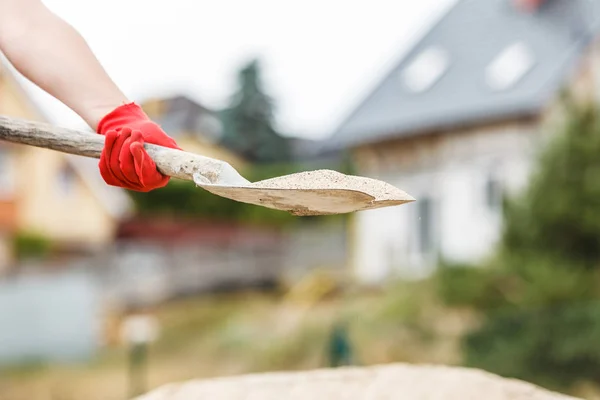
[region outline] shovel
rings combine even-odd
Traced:
[[[227,162],[182,151],[149,144],[145,144],[146,151],[156,164],[159,171],[165,175],[175,178],[192,181],[198,186],[216,195],[237,201],[289,212],[298,216],[339,214],[399,205],[416,200],[403,191],[382,181],[356,176],[346,175],[330,170],[307,171],[273,178],[252,183],[245,179]],[[104,145],[104,136],[53,126],[48,124],[0,116],[0,140],[49,149],[65,153],[99,159]]]

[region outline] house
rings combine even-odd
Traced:
[[[323,148],[329,151],[350,151],[360,174],[388,181],[413,195],[418,200],[408,205],[357,213],[353,222],[351,263],[358,278],[366,283],[378,283],[391,276],[417,278],[429,276],[440,259],[456,262],[475,262],[489,255],[501,232],[501,197],[516,192],[527,183],[536,152],[545,136],[543,127],[558,115],[558,96],[562,89],[571,89],[577,96],[595,99],[600,91],[599,49],[597,36],[600,26],[600,0],[458,0],[386,75],[328,139]]]
[[[81,252],[89,252],[99,248],[112,241],[120,220],[131,212],[132,205],[128,196],[120,189],[106,185],[99,173],[96,160],[61,153],[49,150],[4,142],[0,144],[0,273],[14,261],[11,249],[12,238],[20,233],[41,235],[51,241],[58,250]],[[47,121],[43,114],[29,98],[18,82],[14,70],[3,58],[0,62],[0,114],[29,120]]]

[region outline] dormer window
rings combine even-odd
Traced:
[[[446,71],[449,65],[449,58],[446,51],[437,47],[430,47],[418,55],[401,74],[403,82],[409,90],[415,93],[423,92],[431,88],[442,76]]]
[[[498,54],[492,61],[487,68],[485,74],[486,82],[490,88],[497,91],[506,90],[515,85],[534,65],[534,59],[533,55],[527,46],[523,42],[518,42],[507,47]]]

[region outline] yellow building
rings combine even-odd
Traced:
[[[133,210],[131,201],[123,190],[106,185],[99,173],[96,160],[29,146],[0,142],[0,271],[11,261],[10,240],[16,232],[29,232],[43,235],[59,246],[67,249],[90,250],[106,244],[112,240],[119,221]],[[36,107],[19,84],[10,67],[0,61],[0,114],[37,121],[47,121]]]
[[[0,142],[0,272],[11,260],[10,248],[11,238],[18,232],[28,232],[43,235],[64,249],[83,250],[93,250],[111,242],[120,222],[133,212],[133,204],[124,190],[106,185],[99,173],[97,160],[29,146]],[[241,169],[248,165],[242,158],[220,145],[221,127],[218,115],[183,95],[170,98],[150,99],[142,103],[144,110],[187,151],[227,161],[236,168]],[[29,97],[14,73],[14,69],[0,58],[0,114],[29,120],[49,122]]]

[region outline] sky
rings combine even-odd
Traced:
[[[284,1],[280,0],[85,0],[43,0],[48,7],[76,28],[86,40],[106,70],[131,100],[140,102],[149,97],[185,94],[211,108],[219,108],[226,105],[236,86],[236,73],[243,64],[254,56],[262,60],[264,87],[276,102],[276,124],[283,134],[317,139],[328,136],[399,59],[456,0],[325,0]],[[83,121],[61,103],[26,81],[26,88],[55,124],[81,129]]]

